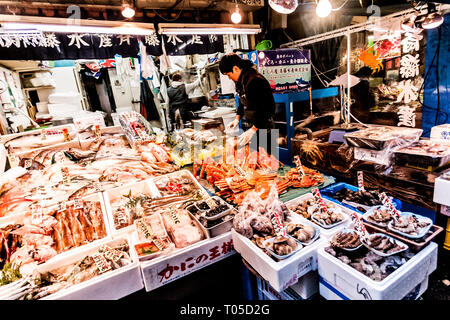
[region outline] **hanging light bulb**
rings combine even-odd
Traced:
[[[130,5],[126,4],[124,4],[123,7],[121,14],[126,18],[131,18],[135,15],[135,11]]]
[[[298,1],[296,0],[269,0],[269,4],[271,8],[277,12],[284,14],[289,14],[295,11],[298,6]]]
[[[323,18],[328,16],[331,12],[332,10],[332,6],[329,0],[319,0],[319,2],[317,5],[316,9],[316,13],[319,17]]]
[[[231,15],[231,21],[236,24],[240,23],[242,19],[242,16],[239,11],[238,5],[236,3],[236,6],[235,10]]]

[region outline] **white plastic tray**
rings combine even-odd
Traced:
[[[398,229],[393,228],[393,223],[395,222],[391,220],[391,221],[388,225],[388,229],[396,233],[412,239],[417,239],[421,238],[426,235],[429,230],[432,226],[433,222],[430,218],[419,215],[409,212],[403,212],[399,215],[403,216],[407,216],[411,215],[417,217],[418,220],[424,222],[429,222],[428,226],[425,227],[421,229],[420,233],[416,234],[418,235],[413,235],[399,231]]]

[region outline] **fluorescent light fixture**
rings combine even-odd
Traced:
[[[67,33],[83,33],[106,34],[115,34],[138,35],[149,35],[155,33],[154,29],[148,28],[141,28],[131,25],[127,26],[126,24],[120,27],[113,27],[91,26],[71,24],[64,25],[50,24],[26,23],[6,22],[2,22],[1,25],[3,29],[10,30],[19,30],[23,31],[27,29],[31,31],[35,31]]]
[[[206,24],[202,25],[196,24],[187,25],[175,24],[159,24],[159,33],[167,35],[181,35],[204,34],[257,34],[262,31],[259,25],[245,25],[241,24],[231,25],[232,24],[226,25],[213,25]]]

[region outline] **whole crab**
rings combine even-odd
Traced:
[[[368,50],[370,49],[365,46],[363,49],[364,50],[358,49],[358,54],[357,58],[362,61],[365,65],[369,66],[373,71],[372,74],[379,71],[383,68],[382,59],[377,51],[376,55],[373,54],[373,53]]]

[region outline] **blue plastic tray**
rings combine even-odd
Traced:
[[[334,202],[351,209],[363,215],[364,213],[357,209],[353,206],[341,202],[334,198],[334,195],[339,191],[344,188],[348,189],[352,191],[358,191],[358,187],[351,185],[346,183],[340,182],[327,187],[320,190],[321,195],[325,198],[329,200]],[[402,203],[400,200],[396,199],[392,199],[393,205],[394,205],[396,209],[401,210],[402,208]]]

